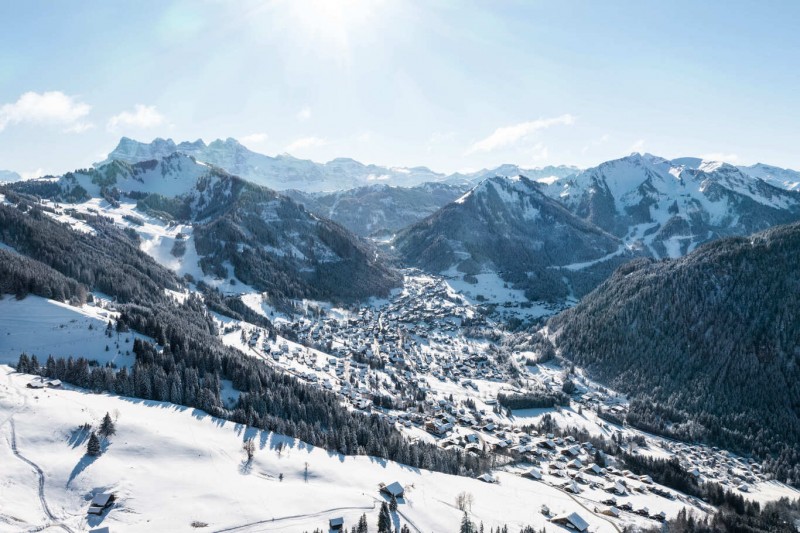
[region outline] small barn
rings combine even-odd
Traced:
[[[530,468],[530,469],[523,473],[522,476],[527,477],[531,479],[537,480],[541,480],[542,478],[542,474],[540,470],[536,468]]]
[[[390,497],[393,496],[397,499],[404,497],[404,487],[398,482],[396,481],[388,485],[384,485],[380,487],[380,492]]]
[[[329,519],[329,529],[332,531],[342,531],[344,527],[344,521],[343,517],[337,517]]]
[[[489,484],[497,483],[497,479],[489,473],[485,473],[478,476],[477,475],[477,479]]]
[[[99,493],[94,496],[91,501],[90,506],[88,510],[88,514],[95,515],[102,515],[103,512],[113,504],[114,500],[114,495],[110,493]]]
[[[573,513],[557,516],[551,519],[552,522],[577,531],[581,533],[588,531],[589,525],[581,516],[574,512]]]

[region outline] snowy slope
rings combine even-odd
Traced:
[[[14,503],[0,514],[0,529],[30,529],[46,523],[36,491],[36,472],[10,454],[11,441],[16,441],[17,451],[44,471],[44,498],[55,519],[77,532],[104,525],[115,531],[190,531],[192,521],[207,523],[211,531],[252,524],[237,531],[300,531],[327,526],[327,519],[342,515],[350,526],[365,512],[372,528],[377,522],[378,483],[398,481],[406,488],[407,497],[399,502],[397,524],[408,523],[413,531],[451,531],[458,527],[462,513],[452,503],[462,490],[474,494],[473,519],[492,527],[505,523],[517,527],[527,524],[553,532],[562,528],[549,524],[537,510],[545,502],[553,512],[579,512],[598,533],[615,531],[611,524],[589,512],[565,492],[509,473],[498,473],[499,484],[492,485],[476,480],[411,469],[402,465],[366,457],[344,457],[305,445],[298,441],[210,417],[201,411],[163,403],[136,400],[70,389],[34,391],[25,388],[31,377],[17,374],[6,366],[0,366],[0,409],[12,416],[0,418],[0,457],[13,467],[0,471],[0,500]],[[84,423],[96,425],[107,411],[116,419],[117,432],[101,457],[93,460],[84,455],[86,434],[77,428]],[[104,518],[85,518],[90,497],[102,491],[114,491],[118,501]],[[245,438],[255,438],[256,448],[255,460],[248,465],[240,448]]]
[[[648,154],[633,154],[624,158],[607,162],[573,176],[540,184],[545,193],[563,203],[575,214],[622,238],[629,244],[643,245],[656,257],[675,257],[685,254],[701,243],[720,236],[746,234],[800,218],[800,194],[773,186],[728,164],[692,158],[669,160]]]
[[[117,313],[107,308],[111,306],[109,301],[96,298],[96,304],[76,307],[31,295],[20,301],[6,294],[0,302],[0,363],[15,364],[23,351],[31,355],[37,355],[40,363],[44,363],[49,355],[56,357],[83,357],[103,364],[109,362],[119,366],[131,366],[134,359],[130,352],[135,338],[147,338],[132,332],[117,335],[115,330],[110,337],[105,334],[108,322],[116,319]]]
[[[762,163],[758,163],[750,166],[743,166],[737,167],[743,172],[753,177],[761,179],[771,185],[789,190],[800,191],[800,171],[782,168]]]

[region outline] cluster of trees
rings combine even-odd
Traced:
[[[685,508],[681,509],[675,518],[667,521],[661,529],[650,529],[650,533],[657,533],[665,530],[674,533],[795,533],[797,521],[800,520],[800,500],[793,501],[783,498],[779,500],[766,503],[762,508],[756,505],[747,507],[744,511],[733,510],[727,507],[723,507],[709,517],[696,517]]]
[[[794,273],[800,261],[800,224],[776,227],[747,238],[727,238],[707,244],[682,259],[670,261],[637,260],[619,269],[616,274],[574,308],[550,320],[550,331],[557,331],[556,343],[562,355],[633,398],[626,422],[643,429],[683,440],[701,441],[757,456],[780,479],[795,484],[800,483],[800,372],[797,332],[800,328],[800,280]]]
[[[62,301],[68,301],[75,305],[80,305],[86,302],[88,291],[84,285],[64,275],[42,263],[0,248],[0,298],[4,294],[12,294],[18,299],[23,299],[29,294]]]
[[[116,296],[119,302],[136,302],[143,305],[165,300],[163,288],[177,290],[181,284],[171,272],[157,264],[136,246],[124,232],[103,217],[85,217],[97,234],[82,233],[73,230],[67,225],[56,222],[35,206],[27,212],[8,205],[0,205],[0,242],[4,242],[18,252],[50,267],[76,282],[95,290]]]
[[[497,397],[498,403],[505,408],[513,410],[521,409],[542,408],[550,408],[559,405],[569,405],[569,397],[563,392],[540,389],[518,394],[512,393],[499,393]]]

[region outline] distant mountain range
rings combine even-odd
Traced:
[[[535,169],[521,169],[514,165],[506,165],[493,169],[485,169],[471,173],[447,175],[435,172],[425,167],[389,167],[364,164],[349,158],[338,158],[326,163],[320,163],[296,158],[286,153],[271,157],[250,150],[234,139],[216,140],[208,144],[201,140],[176,143],[171,139],[158,138],[147,144],[124,137],[104,161],[97,163],[96,168],[115,160],[133,163],[162,158],[176,152],[192,156],[200,161],[215,165],[232,174],[261,185],[277,190],[291,189],[306,192],[332,192],[373,185],[388,185],[404,187],[412,187],[428,182],[444,182],[456,185],[474,184],[488,177],[499,175],[506,176],[524,174],[530,177],[564,177],[575,173],[580,169],[564,166]]]
[[[12,182],[19,181],[22,177],[17,173],[12,171],[4,170],[0,170],[0,183],[7,182]]]
[[[172,254],[198,262],[203,275],[213,279],[235,279],[278,298],[311,298],[323,300],[347,300],[386,295],[389,289],[400,284],[400,277],[378,258],[372,245],[327,219],[317,217],[289,198],[230,174],[216,167],[198,162],[190,156],[174,152],[166,157],[132,164],[116,160],[100,167],[68,173],[56,180],[46,179],[17,183],[13,190],[72,203],[85,202],[93,198],[105,198],[114,207],[118,201],[135,202],[139,211],[175,225],[183,223],[187,227],[175,240]],[[128,216],[134,226],[141,223]]]
[[[400,232],[392,244],[404,262],[434,272],[462,276],[466,280],[488,270],[498,273],[504,280],[525,291],[530,300],[563,300],[573,292],[568,278],[588,264],[611,262],[615,267],[620,259],[632,257],[633,252],[625,248],[621,240],[595,225],[576,216],[560,203],[544,194],[539,184],[525,177],[511,178],[497,177],[486,179],[454,202],[447,205],[429,217]],[[564,267],[563,273],[553,267]]]
[[[730,165],[689,158],[671,161],[647,154],[635,154],[562,178],[546,178],[535,181],[523,177],[509,178],[499,177],[486,179],[461,198],[401,232],[393,243],[404,262],[435,272],[473,274],[492,270],[516,288],[525,289],[529,298],[548,299],[581,296],[592,289],[622,263],[638,255],[660,258],[682,256],[702,243],[724,236],[743,235],[800,219],[800,193],[773,186]]]
[[[283,192],[305,206],[308,210],[337,222],[356,234],[363,236],[386,237],[432,214],[442,207],[456,199],[469,190],[469,186],[437,182],[433,182],[406,188],[384,185],[373,185],[342,191],[327,193],[305,193],[294,189]]]
[[[324,272],[332,258],[352,257],[361,264],[354,272],[378,268],[360,279],[380,293],[393,283],[393,274],[370,261],[370,245],[351,234],[394,240],[385,248],[403,264],[472,281],[480,273],[494,273],[511,287],[523,290],[530,299],[560,300],[581,297],[607,278],[616,267],[636,256],[662,258],[683,256],[703,243],[724,236],[743,235],[800,219],[800,173],[762,164],[744,168],[690,157],[670,160],[647,154],[635,154],[583,170],[565,166],[523,169],[511,164],[467,174],[442,175],[423,167],[387,168],[339,158],[324,164],[283,155],[272,157],[253,152],[233,139],[174,143],[171,139],[142,143],[124,137],[107,160],[88,170],[66,174],[57,180],[61,200],[75,202],[102,195],[112,201],[122,193],[139,200],[140,209],[197,226],[201,236],[205,224],[214,221],[216,244],[199,239],[204,268],[220,276],[230,268],[241,282],[278,290],[266,282],[276,271],[257,272],[259,262],[293,273],[280,291],[293,286],[286,294],[338,297],[333,286],[315,294],[312,289],[338,277],[330,275],[315,282],[309,272]],[[39,189],[52,187],[52,180],[40,180]],[[341,249],[332,250],[331,243],[349,243]],[[271,189],[286,190],[283,197]]]
[[[736,167],[724,163],[707,162],[694,158],[669,160],[647,154],[633,154],[627,157],[607,162],[569,177],[542,184],[546,194],[558,200],[576,215],[623,239],[627,244],[644,246],[653,257],[678,257],[693,249],[699,244],[722,236],[747,234],[779,224],[791,222],[800,216],[800,194],[752,177]]]

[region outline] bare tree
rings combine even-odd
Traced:
[[[249,438],[244,441],[242,447],[243,451],[247,454],[247,461],[249,464],[253,460],[255,453],[256,447],[253,439]]]
[[[464,512],[471,511],[472,506],[474,502],[474,497],[471,493],[465,492],[460,492],[456,497],[456,506],[459,510]]]

